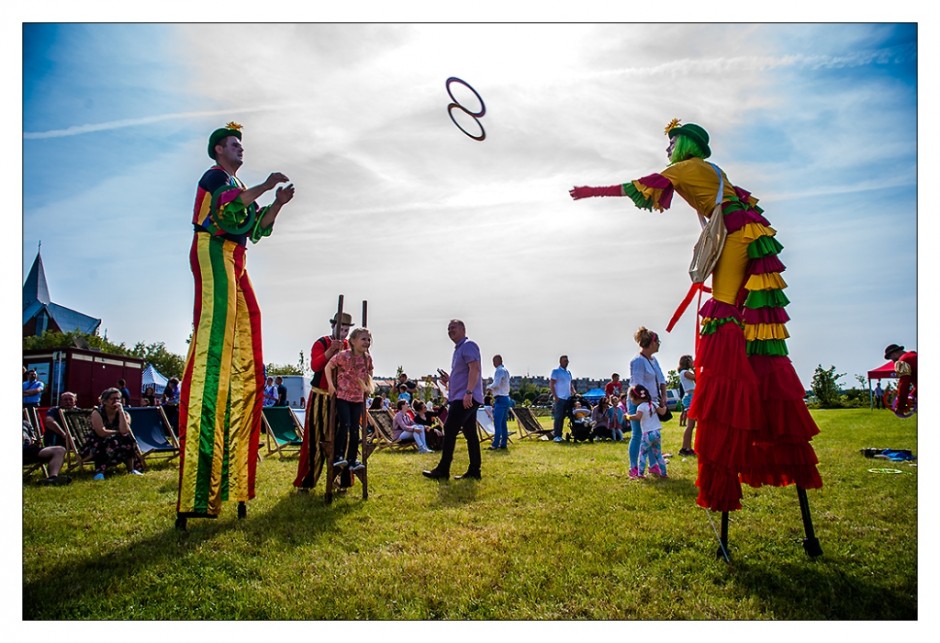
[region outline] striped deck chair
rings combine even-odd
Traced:
[[[547,428],[541,425],[538,419],[530,408],[519,406],[515,406],[513,410],[516,417],[521,439],[536,437],[547,436],[553,433],[553,428]]]
[[[180,446],[165,415],[160,407],[130,407],[125,409],[131,418],[132,431],[142,458],[152,455],[164,455],[169,460],[179,456]]]
[[[369,423],[373,428],[373,442],[377,449],[388,448],[394,450],[417,449],[417,445],[412,438],[404,441],[394,439],[393,422],[393,416],[390,411],[382,409],[373,410],[369,409],[368,414]]]
[[[271,406],[262,408],[262,419],[266,435],[267,455],[278,454],[282,457],[289,450],[296,450],[298,454],[303,441],[303,427],[290,407]]]
[[[69,471],[77,466],[82,471],[87,463],[94,469],[93,459],[90,455],[84,460],[81,454],[93,431],[90,421],[91,414],[93,409],[63,409],[59,409],[60,420],[59,424],[65,429],[68,453],[66,466]]]
[[[41,442],[41,432],[38,427],[38,422],[34,414],[32,409],[23,407],[24,435],[28,432],[30,440]],[[48,471],[45,462],[31,462],[23,464],[23,471],[24,477],[28,477],[32,473],[37,470],[41,470],[44,477],[48,477]]]

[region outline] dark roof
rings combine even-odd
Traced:
[[[54,325],[62,332],[78,331],[89,334],[95,333],[102,322],[98,319],[52,302],[45,276],[41,255],[37,251],[37,256],[28,274],[23,286],[23,325],[25,326],[33,319],[44,321],[36,325],[37,330],[49,328]]]

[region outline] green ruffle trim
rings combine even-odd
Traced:
[[[653,199],[645,197],[642,193],[638,191],[632,182],[623,184],[622,188],[625,196],[629,197],[634,203],[637,208],[644,209],[649,211],[653,211]]]
[[[782,308],[788,305],[790,301],[782,290],[776,289],[771,290],[755,291],[749,291],[746,299],[744,303],[745,307],[754,309],[768,307],[775,307]]]
[[[748,355],[777,356],[788,356],[788,351],[785,340],[773,339],[775,340],[752,340],[746,342],[746,351]]]
[[[760,236],[748,245],[747,252],[749,259],[758,259],[765,256],[778,254],[782,251],[783,247],[775,237],[769,236]]]
[[[743,329],[744,323],[733,317],[726,317],[724,318],[711,319],[702,323],[701,331],[701,335],[709,335],[717,332],[720,327],[728,323],[735,323]]]
[[[261,222],[267,212],[270,208],[270,206],[263,206],[257,213],[254,224],[248,236],[249,240],[253,243],[257,243],[260,239],[271,235],[273,229],[273,225],[265,228],[261,227]]]

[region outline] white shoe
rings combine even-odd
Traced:
[[[141,471],[134,469],[133,468],[130,472],[130,474],[140,476],[144,475]]]
[[[563,438],[561,436],[557,436],[552,440],[557,443],[563,442]]]
[[[434,453],[434,451],[430,449],[422,449],[424,450],[419,450],[419,453],[425,454]]]

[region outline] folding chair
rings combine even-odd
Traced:
[[[290,407],[281,407],[274,406],[262,408],[262,418],[266,433],[267,455],[277,453],[282,456],[288,449],[295,449],[299,452],[303,439],[303,427]]]
[[[23,407],[24,430],[28,426],[29,438],[34,441],[38,441],[41,445],[41,434],[37,427],[36,420],[31,409]],[[23,463],[24,477],[27,477],[38,469],[41,469],[44,477],[48,477],[48,471],[45,462],[35,462],[31,463]]]
[[[495,437],[495,427],[494,418],[491,411],[483,407],[477,408],[477,422],[479,438],[481,443],[491,440]],[[507,441],[511,443],[512,441],[510,437],[515,434],[515,431],[507,431]]]
[[[541,424],[530,408],[519,406],[513,408],[517,423],[521,439],[525,439],[533,436],[537,437],[549,435],[553,433],[553,428],[544,428]]]
[[[163,405],[158,407],[166,419],[177,442],[179,441],[179,405]]]
[[[135,407],[125,409],[131,418],[132,432],[135,438],[141,457],[145,458],[150,455],[165,455],[169,461],[179,456],[180,449],[179,442],[173,434],[166,416],[160,407]]]
[[[390,411],[381,409],[373,410],[369,409],[368,414],[369,423],[373,428],[373,438],[376,449],[389,448],[393,450],[417,449],[417,443],[412,439],[408,439],[404,441],[394,439],[393,421],[393,417]]]
[[[85,446],[91,439],[93,431],[90,421],[90,417],[93,409],[63,409],[59,408],[60,422],[66,433],[67,451],[67,469],[70,470],[77,466],[82,471],[86,464],[92,463],[92,458],[83,459],[81,453]]]

